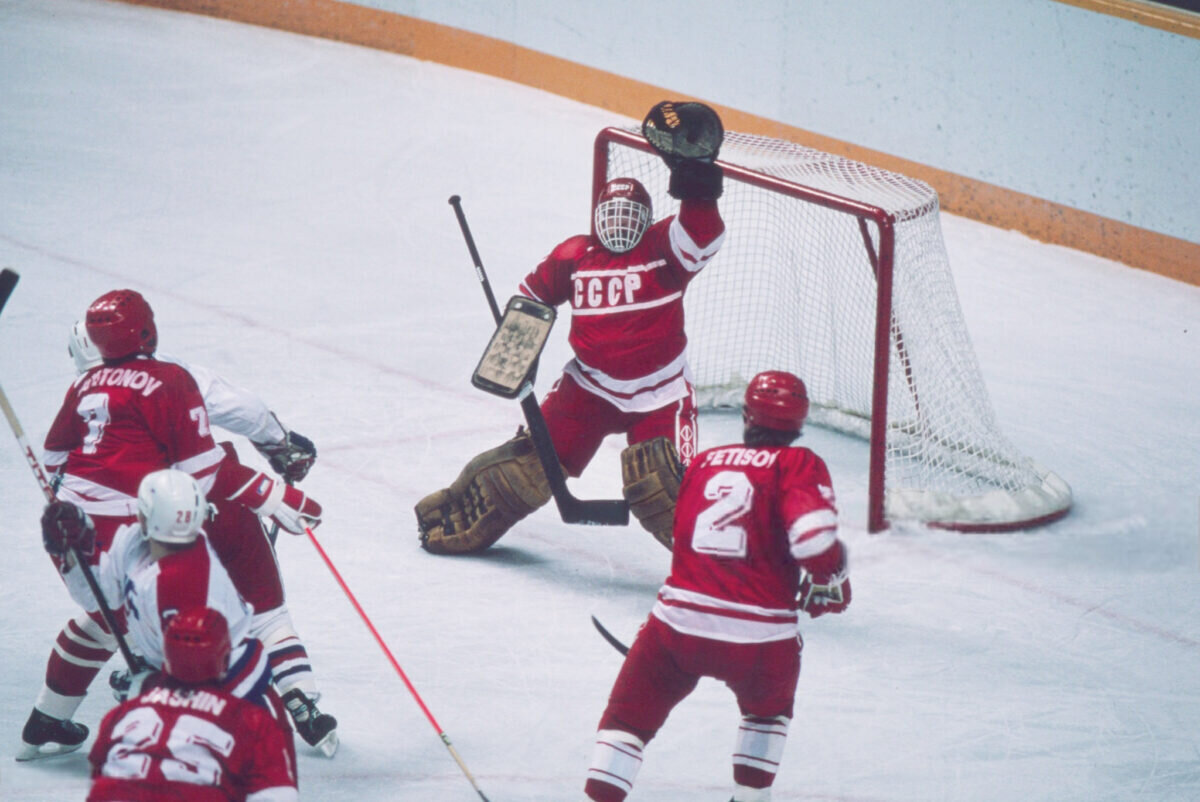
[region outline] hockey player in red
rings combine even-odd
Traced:
[[[336,718],[316,708],[320,695],[307,651],[293,624],[285,599],[282,579],[273,546],[259,516],[242,504],[218,495],[210,499],[217,512],[204,527],[211,544],[243,597],[255,608],[250,635],[262,642],[267,652],[273,680],[304,740],[330,757],[337,750]],[[263,400],[212,371],[157,351],[154,358],[181,366],[196,380],[211,425],[246,437],[289,486],[303,480],[316,459],[316,450],[311,440],[284,426]],[[71,330],[68,349],[80,375],[103,363],[103,359],[87,333],[86,325],[80,320]],[[232,443],[220,443],[227,456],[221,468],[223,475],[239,474],[242,483],[255,477],[255,472],[240,464]]]
[[[295,802],[298,798],[295,754],[278,701],[267,708],[242,700],[220,687],[229,667],[231,638],[225,619],[218,611],[200,606],[184,610],[170,619],[163,636],[164,672],[150,676],[137,695],[106,714],[89,755],[93,780],[88,802],[130,802],[171,799],[180,802]]]
[[[664,514],[660,498],[647,499],[631,487],[650,463],[649,473],[662,475],[674,493],[680,462],[685,466],[695,453],[697,440],[695,396],[687,361],[683,298],[688,285],[717,253],[724,239],[724,225],[716,203],[723,190],[723,172],[715,161],[723,131],[714,111],[698,104],[658,104],[646,120],[694,121],[697,136],[711,144],[702,157],[687,157],[659,149],[671,170],[669,193],[680,201],[679,212],[654,222],[651,198],[642,184],[631,177],[609,180],[595,201],[594,234],[573,236],[560,244],[520,283],[521,294],[550,305],[570,305],[571,315],[569,342],[575,354],[540,407],[557,455],[567,476],[579,477],[608,435],[623,434],[629,446],[622,455],[626,497],[634,514],[663,545],[670,549],[670,509]],[[435,553],[468,553],[490,546],[512,525],[550,499],[548,485],[526,433],[474,459],[451,488],[431,494],[416,506],[424,548]]]
[[[164,468],[176,468],[192,475],[206,494],[234,500],[296,532],[320,521],[321,507],[299,491],[248,470],[227,470],[217,479],[226,453],[213,442],[204,402],[192,377],[182,367],[153,359],[158,339],[152,311],[142,296],[133,290],[116,290],[100,296],[87,310],[86,329],[105,362],[75,380],[46,437],[45,466],[55,473],[59,499],[74,503],[94,520],[98,552],[107,549],[117,528],[135,521],[137,488],[145,474]],[[70,720],[95,676],[114,652],[115,643],[91,601],[83,614],[65,625],[47,662],[46,681],[22,733],[21,759],[30,759],[77,749],[87,736],[87,728]]]
[[[621,802],[631,790],[647,743],[654,737],[674,707],[706,676],[722,680],[735,694],[742,716],[733,757],[734,802],[766,802],[783,753],[800,669],[801,642],[797,633],[798,610],[812,617],[844,611],[851,598],[844,547],[837,536],[837,516],[830,476],[822,459],[808,449],[789,445],[798,437],[809,408],[804,383],[792,374],[772,371],[759,374],[749,384],[745,395],[743,444],[718,447],[699,454],[684,475],[676,508],[672,568],[647,622],[640,631],[617,678],[601,721],[585,787],[587,797],[598,802]]]

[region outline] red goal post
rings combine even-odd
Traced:
[[[812,403],[810,422],[866,438],[870,443],[867,528],[874,533],[904,519],[967,532],[1005,531],[1041,525],[1061,518],[1071,507],[1071,491],[1065,482],[1018,452],[999,431],[961,312],[941,234],[937,193],[923,182],[781,140],[728,131],[720,154],[726,187],[720,203],[728,234],[722,249],[685,295],[691,363],[702,408],[737,408],[747,381],[760,370],[786,369],[805,379]],[[593,200],[606,181],[617,176],[638,178],[652,195],[656,220],[675,212],[679,204],[666,194],[668,171],[637,129],[605,128],[595,138]]]

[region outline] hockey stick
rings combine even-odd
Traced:
[[[136,672],[141,663],[133,654],[117,626],[115,616],[108,605],[91,569],[86,560],[76,547],[71,547],[71,551],[98,605],[102,618],[116,639],[119,649],[131,672]],[[0,406],[24,454],[35,479],[48,503],[56,501],[55,493],[26,437],[22,427],[2,387],[0,387]],[[0,312],[2,310],[20,277],[15,271],[5,268],[0,274]]]
[[[478,786],[475,779],[453,746],[448,736],[435,719],[385,642],[382,638],[341,575],[316,538],[311,527],[305,526],[305,531],[312,543],[356,611],[417,703],[420,708],[441,739],[453,758],[476,792],[484,802],[490,802]]]
[[[533,391],[532,381],[520,390],[520,404],[529,428],[531,437],[547,478],[554,499],[563,521],[570,524],[607,525],[627,525],[629,521],[629,508],[626,500],[580,500],[570,492],[546,425]],[[454,195],[448,200],[454,209],[461,230],[474,264],[477,276],[485,294],[497,326],[501,323],[502,316],[462,209],[460,196]]]
[[[594,615],[591,618],[593,624],[602,637],[615,649],[623,655],[628,655],[629,648],[608,631],[599,621]]]
[[[0,269],[0,311],[2,311],[4,306],[16,285],[19,278],[19,274],[9,268]]]

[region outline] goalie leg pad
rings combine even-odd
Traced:
[[[420,501],[415,508],[423,548],[434,554],[462,554],[479,552],[491,546],[516,523],[549,501],[551,497],[550,487],[530,435],[522,429],[513,439],[472,459],[449,488],[436,491]]]
[[[683,471],[674,446],[667,437],[658,437],[628,446],[622,453],[623,494],[633,514],[647,531],[668,550],[672,549],[674,515]]]

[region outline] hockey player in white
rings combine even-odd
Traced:
[[[238,505],[219,504],[220,512],[207,528],[211,542],[242,595],[256,608],[249,634],[262,642],[268,654],[272,678],[304,740],[330,757],[337,749],[336,719],[316,708],[320,695],[306,649],[296,631],[286,605],[278,563],[260,521]],[[156,359],[182,366],[196,381],[212,425],[247,438],[289,485],[302,480],[315,461],[316,449],[309,439],[285,427],[261,398],[208,369],[188,363],[176,357],[158,352]],[[73,622],[77,629],[62,648],[82,647],[76,659],[90,657],[89,650],[113,652],[116,642],[84,613]],[[104,361],[81,319],[72,327],[67,347],[79,376]]]

